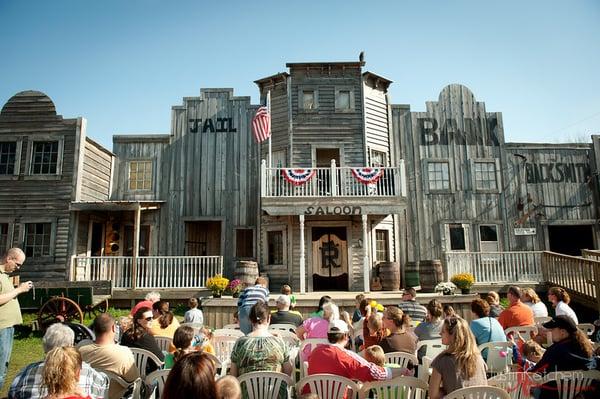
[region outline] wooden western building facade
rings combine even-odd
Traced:
[[[114,135],[112,152],[85,136],[85,119],[61,119],[48,96],[38,92],[20,92],[8,101],[0,115],[0,176],[5,182],[0,193],[0,244],[4,249],[13,245],[24,247],[32,266],[22,272],[28,278],[69,279],[73,255],[117,259],[177,256],[222,256],[225,274],[231,278],[238,261],[254,260],[269,278],[273,290],[288,282],[297,291],[341,290],[368,291],[377,266],[396,261],[403,270],[408,262],[441,259],[448,253],[554,250],[572,254],[580,248],[598,248],[598,174],[599,136],[586,144],[546,144],[506,143],[501,112],[489,112],[468,88],[455,84],[443,88],[437,101],[427,102],[425,112],[412,112],[410,106],[393,104],[387,91],[392,81],[364,69],[364,62],[287,63],[287,70],[256,81],[263,105],[270,96],[272,131],[270,165],[267,142],[255,143],[250,125],[257,108],[248,97],[234,96],[233,89],[202,89],[197,97],[184,97],[182,104],[172,108],[170,133]],[[130,269],[109,275],[117,280],[129,273],[142,280],[144,271]]]

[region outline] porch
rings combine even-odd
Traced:
[[[214,275],[223,273],[223,258],[219,256],[145,256],[141,257],[117,256],[73,256],[70,275],[70,281],[87,281],[108,280],[112,282],[113,290],[146,289],[156,290],[167,289],[200,289],[205,288],[206,280]]]

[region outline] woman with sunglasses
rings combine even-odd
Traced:
[[[432,370],[429,385],[429,399],[439,399],[460,388],[477,385],[487,385],[487,381],[484,361],[478,349],[475,338],[465,320],[457,316],[454,316],[444,320],[441,332],[442,344],[448,345],[448,348],[435,358],[431,364]]]
[[[133,324],[131,328],[124,332],[121,341],[121,345],[129,347],[144,349],[149,351],[156,355],[161,361],[164,361],[164,354],[159,347],[154,337],[150,332],[153,322],[154,322],[152,309],[148,307],[143,307],[138,309],[133,316]],[[146,372],[147,374],[157,369],[158,365],[149,360]]]

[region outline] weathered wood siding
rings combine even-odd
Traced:
[[[292,165],[300,167],[310,167],[314,165],[313,148],[336,146],[340,149],[340,163],[344,166],[362,166],[366,165],[365,154],[365,144],[363,130],[363,106],[361,93],[362,79],[360,66],[333,66],[308,67],[288,63],[290,67],[291,83],[291,101],[293,132],[292,137]],[[354,103],[354,109],[350,111],[335,111],[335,94],[336,88],[351,89]],[[317,108],[313,110],[303,110],[299,104],[299,92],[304,88],[317,90]]]
[[[506,165],[503,171],[506,188],[505,195],[506,199],[505,216],[509,232],[510,246],[513,250],[524,250],[545,249],[546,235],[545,225],[558,224],[592,224],[597,217],[594,207],[594,181],[593,172],[596,168],[594,164],[593,144],[543,144],[509,143],[505,145]],[[534,227],[538,233],[534,236],[514,236],[513,227]]]
[[[501,114],[486,112],[485,103],[476,101],[469,89],[461,85],[453,84],[443,89],[437,102],[426,102],[426,112],[410,112],[407,106],[393,106],[394,135],[398,138],[397,149],[402,151],[407,169],[409,192],[412,197],[409,215],[414,239],[408,240],[409,252],[414,260],[440,259],[443,251],[448,248],[444,233],[444,224],[449,223],[467,223],[472,225],[471,233],[475,232],[480,224],[492,224],[501,225],[504,202],[502,195],[503,181],[497,178],[497,190],[475,190],[473,162],[478,160],[494,162],[496,166],[496,176],[501,168],[502,146],[504,138]],[[429,190],[428,162],[447,161],[449,167],[450,189],[437,191]],[[478,234],[469,234],[468,245],[471,250],[478,250]]]
[[[386,164],[390,166],[390,140],[387,96],[385,92],[380,89],[374,88],[365,82],[363,86],[365,101],[365,131],[367,148],[386,153],[387,155]]]
[[[271,144],[273,152],[280,151],[285,151],[286,157],[285,161],[281,166],[285,167],[289,164],[290,144],[290,124],[289,103],[287,75],[278,75],[271,80],[263,81],[258,81],[259,85],[261,100],[261,104],[266,104],[267,93],[270,92],[271,100]],[[260,155],[261,159],[268,160],[268,142],[266,141],[260,144]],[[280,167],[278,166],[273,159],[273,167]]]
[[[114,158],[113,154],[108,151],[90,139],[86,137],[83,163],[82,168],[81,191],[79,200],[84,201],[101,201],[110,199],[110,193],[112,174],[112,167]]]
[[[19,171],[13,175],[2,175],[4,181],[0,190],[0,221],[9,223],[10,246],[24,247],[25,223],[51,223],[50,255],[41,257],[30,256],[20,272],[21,280],[62,280],[66,278],[66,269],[71,251],[72,237],[70,233],[71,215],[69,208],[70,201],[75,200],[76,173],[78,161],[77,154],[85,134],[85,121],[81,119],[64,119],[58,115],[51,99],[43,93],[34,91],[25,91],[15,95],[5,104],[0,113],[0,141],[17,142],[17,160]],[[31,175],[29,168],[32,156],[32,148],[31,144],[36,141],[59,141],[58,167],[59,173],[52,175]]]

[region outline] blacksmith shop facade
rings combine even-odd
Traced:
[[[222,259],[224,273],[231,277],[239,261],[255,260],[270,280],[272,291],[289,282],[297,291],[368,290],[378,267],[397,262],[403,271],[407,263],[440,260],[447,262],[456,254],[551,250],[566,253],[599,248],[598,175],[599,136],[592,136],[592,143],[572,144],[506,143],[501,112],[489,112],[467,87],[454,83],[442,89],[436,101],[427,102],[425,112],[412,112],[410,106],[393,104],[388,93],[392,81],[365,69],[362,62],[289,63],[285,71],[256,80],[263,105],[270,96],[272,131],[270,159],[267,142],[255,143],[250,125],[258,107],[247,97],[235,96],[233,89],[202,89],[197,97],[184,97],[181,105],[172,107],[170,133],[115,135],[111,152],[86,137],[84,118],[63,120],[57,116],[51,100],[41,92],[22,92],[7,102],[0,115],[0,176],[11,183],[1,189],[0,245],[26,247],[38,276],[59,279],[83,272],[86,279],[111,279],[116,288],[126,288],[133,277],[136,287],[156,287],[163,275],[181,285],[199,285],[188,278],[197,267],[217,271],[211,257]],[[190,257],[207,258],[209,264],[192,264]],[[14,201],[16,192],[27,210]],[[131,257],[142,259],[136,270]]]

